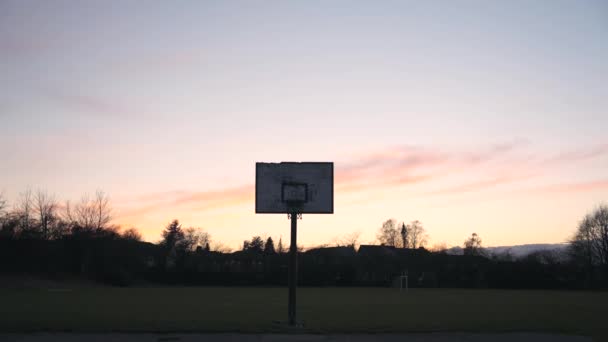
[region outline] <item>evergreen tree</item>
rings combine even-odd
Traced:
[[[269,237],[266,242],[265,244],[264,251],[265,254],[273,254],[277,253],[275,251],[274,243],[271,237]]]
[[[264,242],[260,236],[255,236],[249,241],[250,240],[245,240],[243,246],[243,251],[247,251],[257,253],[262,253],[264,250]]]
[[[402,225],[400,233],[402,241],[402,248],[408,248],[408,232],[407,227],[404,222]]]
[[[184,240],[185,236],[179,221],[175,219],[168,225],[162,233],[163,240],[161,242],[166,248],[170,250],[181,243]]]
[[[168,225],[162,233],[162,238],[161,245],[165,248],[165,253],[163,261],[163,267],[168,268],[175,267],[178,259],[182,251],[178,250],[183,244],[184,238],[185,240],[185,235],[179,222],[176,218]]]

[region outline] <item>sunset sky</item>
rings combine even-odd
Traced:
[[[254,215],[255,161],[333,161],[335,165],[335,213],[331,215],[305,215],[299,225],[299,240],[305,247],[333,242],[350,233],[360,231],[362,244],[372,242],[384,219],[421,220],[433,244],[460,245],[473,231],[478,233],[486,246],[566,241],[583,215],[608,198],[608,3],[602,1],[224,1],[0,1],[0,190],[14,203],[24,189],[46,189],[63,201],[102,189],[111,196],[117,225],[137,227],[148,241],[159,241],[161,229],[173,218],[208,231],[214,240],[235,248],[254,234],[289,240],[289,224],[286,215]]]

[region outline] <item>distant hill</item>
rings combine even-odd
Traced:
[[[509,252],[513,257],[518,258],[524,257],[532,253],[542,251],[552,251],[556,252],[560,254],[565,252],[569,245],[568,243],[561,243],[557,244],[530,244],[507,246],[485,247],[484,249],[491,255],[500,255]],[[462,247],[453,247],[447,250],[447,254],[457,255],[461,255],[463,251]]]

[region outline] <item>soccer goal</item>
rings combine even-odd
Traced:
[[[408,277],[408,273],[407,271],[403,271],[399,277],[400,281],[400,290],[402,293],[405,287],[405,291],[408,292],[409,290]]]

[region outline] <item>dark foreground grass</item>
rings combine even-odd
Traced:
[[[303,332],[322,333],[339,333],[411,332],[432,331],[490,332],[527,331],[589,335],[601,340],[608,339],[608,293],[592,292],[432,289],[413,289],[406,293],[395,289],[373,288],[301,288],[298,293],[298,318],[306,323]],[[0,332],[54,331],[95,332],[117,331],[158,332],[178,331],[215,332],[276,332],[282,330],[273,321],[285,321],[287,309],[287,290],[282,288],[177,288],[97,288],[66,291],[28,290],[0,290]]]

